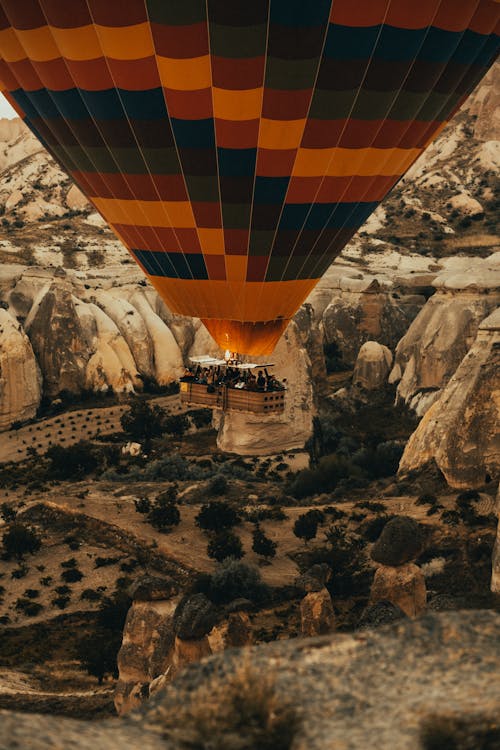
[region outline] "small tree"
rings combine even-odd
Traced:
[[[222,473],[217,473],[210,481],[208,485],[208,490],[209,494],[215,496],[219,496],[223,495],[227,492],[228,488],[228,483],[226,478]]]
[[[267,537],[260,527],[257,525],[253,532],[253,539],[252,550],[257,554],[265,558],[273,558],[276,554],[277,543]]]
[[[235,559],[241,559],[244,555],[242,544],[240,539],[237,535],[230,531],[225,531],[217,533],[210,541],[207,548],[207,553],[209,557],[220,562],[227,558],[231,557]]]
[[[294,524],[293,531],[294,535],[300,539],[303,539],[306,543],[310,540],[316,537],[318,524],[316,516],[306,513],[298,516]]]
[[[157,405],[151,406],[146,400],[136,399],[132,401],[129,411],[123,414],[120,420],[123,430],[132,438],[140,442],[144,442],[146,446],[150,445],[152,439],[163,434],[166,414],[164,410]]]
[[[147,516],[149,523],[155,528],[161,532],[166,532],[180,523],[180,513],[178,508],[173,502],[157,499]]]
[[[22,560],[25,554],[34,554],[41,548],[41,539],[37,533],[31,528],[20,522],[14,522],[9,529],[3,536],[3,545],[5,557],[8,559],[14,557],[19,560]]]
[[[50,466],[48,470],[49,475],[56,479],[73,479],[85,476],[94,471],[99,467],[100,461],[93,447],[89,442],[81,441],[74,445],[66,447],[56,445],[50,446],[45,455],[50,461]]]
[[[14,507],[12,507],[9,503],[3,502],[0,506],[0,515],[6,523],[10,523],[15,520],[17,513]]]
[[[203,505],[195,519],[196,523],[201,529],[209,531],[218,531],[231,528],[239,522],[239,516],[235,509],[225,501],[211,501],[210,503]]]
[[[185,433],[189,429],[190,423],[188,417],[184,414],[174,414],[176,415],[171,415],[166,418],[164,424],[164,431],[176,438],[180,439],[181,441]]]

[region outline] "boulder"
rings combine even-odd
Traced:
[[[149,683],[160,675],[166,672],[172,663],[174,654],[174,644],[173,617],[178,600],[164,600],[146,601],[136,600],[132,605],[128,612],[124,628],[122,643],[117,659],[119,675],[115,690],[115,706],[118,714],[124,714],[136,707],[149,695]]]
[[[168,600],[175,596],[178,592],[177,584],[171,579],[165,578],[161,578],[154,576],[144,576],[133,583],[129,590],[129,594],[134,601],[147,601]]]
[[[353,378],[353,384],[361,387],[366,390],[374,390],[380,388],[386,383],[392,362],[392,354],[388,348],[374,341],[368,341],[362,345],[357,357],[354,369]]]
[[[187,597],[181,601],[175,612],[174,621],[174,627],[176,635],[183,640],[197,640],[201,639],[211,631],[216,621],[216,610],[214,606],[203,593],[199,593]]]
[[[320,591],[324,588],[330,579],[332,572],[330,566],[325,563],[320,563],[312,566],[303,574],[295,580],[295,586],[300,589],[308,593]]]
[[[387,566],[400,566],[417,557],[422,547],[422,532],[419,524],[411,518],[404,516],[398,516],[388,521],[385,525],[380,536],[374,544],[371,551],[371,556],[373,560]]]
[[[477,217],[481,216],[484,212],[483,206],[469,194],[464,192],[460,192],[450,198],[451,208],[458,211],[463,216]]]
[[[243,647],[253,644],[253,632],[250,618],[246,612],[233,612],[228,615],[227,627],[225,635],[225,641],[226,647]]]
[[[370,593],[369,605],[374,605],[378,602],[390,602],[411,618],[416,617],[424,612],[426,608],[426,587],[424,574],[419,567],[412,563],[395,567],[382,565],[376,570]]]
[[[204,635],[203,638],[184,640],[176,635],[172,665],[172,674],[174,675],[189,664],[198,662],[212,654],[212,650],[207,635]]]
[[[8,429],[14,422],[27,420],[34,417],[40,403],[42,385],[41,376],[30,341],[15,318],[11,316],[7,310],[0,308],[0,431]]]
[[[389,601],[381,600],[366,607],[358,623],[358,628],[363,629],[383,626],[402,619],[406,617],[405,612],[398,606]]]
[[[413,470],[420,470],[435,463],[451,486],[464,489],[478,487],[498,476],[500,469],[500,455],[497,442],[498,428],[500,421],[500,393],[498,377],[500,361],[499,347],[500,341],[500,308],[480,324],[476,339],[472,346],[439,398],[426,413],[408,442],[402,457],[399,470],[402,475]]]
[[[301,623],[301,631],[302,635],[308,637],[322,635],[332,632],[335,628],[335,616],[330,595],[326,588],[322,588],[321,590],[309,593],[305,596],[300,605]]]
[[[68,191],[65,198],[65,202],[67,206],[70,210],[81,210],[90,209],[90,204],[85,196],[76,185],[72,185]]]
[[[9,211],[16,206],[22,201],[24,197],[23,193],[19,190],[14,190],[8,197],[5,203],[5,211]]]
[[[301,449],[312,433],[312,428],[314,411],[313,390],[310,374],[310,363],[307,353],[303,347],[296,324],[292,321],[279,342],[271,358],[275,365],[273,372],[281,379],[287,379],[287,387],[284,413],[264,415],[245,412],[216,410],[216,418],[219,430],[216,445],[225,452],[234,452],[240,455],[257,455],[274,454],[284,450]]]

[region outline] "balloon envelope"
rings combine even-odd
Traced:
[[[491,0],[190,0],[0,0],[0,85],[28,125],[99,210],[174,312],[200,317],[223,349],[255,354],[270,353],[289,320],[338,253],[463,102],[497,56],[500,3]]]

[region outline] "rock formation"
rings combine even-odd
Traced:
[[[313,389],[310,377],[310,363],[306,351],[302,348],[297,326],[292,322],[278,344],[272,358],[276,372],[281,379],[287,378],[287,388],[284,413],[265,416],[243,412],[229,411],[219,415],[219,432],[217,442],[220,449],[242,455],[262,455],[276,453],[281,451],[302,448],[312,432],[313,407]]]
[[[496,506],[496,513],[498,518],[496,539],[494,546],[492,562],[492,569],[491,588],[492,592],[500,594],[500,486],[497,493]]]
[[[7,310],[0,308],[0,431],[7,429],[16,421],[24,421],[35,416],[41,397],[41,376],[30,341],[15,318],[13,318]]]
[[[419,469],[435,462],[451,486],[458,488],[478,487],[498,476],[500,465],[500,454],[498,448],[498,425],[500,421],[500,394],[498,378],[499,367],[500,313],[500,308],[481,323],[475,341],[439,398],[426,413],[407,444],[400,465],[400,472],[403,474],[413,469]]]
[[[173,620],[178,601],[176,594],[176,587],[171,581],[149,577],[139,581],[132,592],[134,598],[125,623],[122,644],[117,658],[119,677],[115,691],[115,706],[118,714],[122,715],[141,704],[149,694],[149,684],[160,676],[168,673],[172,663],[175,637],[173,627]]]
[[[361,387],[366,390],[374,390],[380,388],[386,383],[392,362],[392,354],[388,348],[374,341],[368,341],[362,345],[359,351],[354,368],[353,379],[353,384]]]
[[[335,629],[335,616],[330,595],[326,588],[322,588],[321,590],[308,593],[301,602],[300,606],[301,620],[301,632],[303,636],[308,637],[320,635],[324,635],[331,632]]]
[[[179,750],[193,744],[193,729],[200,728],[195,737],[202,747],[209,727],[211,741],[228,748],[228,738],[252,735],[251,721],[232,720],[235,706],[249,695],[240,676],[252,676],[271,686],[270,708],[286,708],[294,747],[321,750],[332,748],[420,750],[425,747],[496,748],[500,742],[498,715],[500,704],[500,616],[492,611],[440,613],[353,635],[336,634],[309,642],[283,641],[246,650],[222,653],[199,665],[193,664],[133,716],[94,722],[3,711],[0,724],[0,750],[12,750],[15,746],[35,750],[96,750]]]
[[[339,281],[339,290],[325,310],[323,316],[324,339],[326,343],[335,343],[345,366],[354,365],[358,353],[362,345],[368,341],[376,341],[393,350],[424,303],[426,298],[413,294],[397,294],[375,279],[365,278],[357,279],[344,276]]]
[[[480,323],[500,302],[500,273],[497,256],[492,256],[483,262],[479,261],[454,273],[445,274],[434,281],[437,293],[430,298],[399,343],[396,350],[394,367],[390,377],[391,382],[399,382],[397,390],[398,398],[404,401],[421,416],[439,396],[442,388],[447,384],[474,341]]]
[[[425,611],[426,605],[426,587],[424,575],[420,568],[411,562],[420,552],[422,547],[422,531],[419,524],[411,518],[403,516],[397,516],[386,523],[379,538],[372,547],[371,554],[372,559],[380,564],[375,573],[371,588],[369,605],[375,605],[380,602],[389,602],[401,610],[409,617],[415,617]]]

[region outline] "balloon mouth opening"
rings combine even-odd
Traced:
[[[212,337],[222,350],[255,356],[268,356],[273,352],[279,340],[289,323],[289,319],[283,319],[265,322],[245,322],[217,319],[201,319]]]

